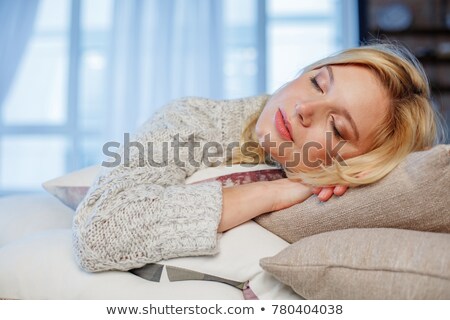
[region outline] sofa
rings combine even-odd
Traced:
[[[342,197],[334,197],[322,204],[315,195],[300,204],[275,212],[265,214],[220,235],[219,253],[213,256],[184,257],[163,261],[126,272],[113,271],[90,273],[80,270],[73,256],[71,227],[74,211],[100,170],[99,166],[93,166],[44,183],[45,193],[0,197],[0,298],[7,299],[243,299],[450,299],[450,149],[450,145],[438,145],[429,150],[412,153],[387,176],[374,184],[349,189]],[[277,175],[276,168],[260,166],[209,168],[195,173],[186,183],[198,183],[210,179],[221,179],[224,186],[236,183],[236,176],[241,183],[253,182],[257,179],[266,179],[268,173]],[[249,181],[241,177],[249,176],[248,172],[253,172]]]

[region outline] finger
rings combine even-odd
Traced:
[[[312,192],[317,195],[319,194],[322,189],[322,187],[312,187]]]
[[[335,195],[340,196],[341,196],[347,191],[348,187],[349,186],[340,185],[338,186],[336,186],[333,191]]]
[[[333,188],[331,187],[324,187],[320,192],[318,196],[319,200],[322,201],[328,201],[331,197],[333,194]]]

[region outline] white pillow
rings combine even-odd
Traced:
[[[42,232],[4,246],[0,248],[0,298],[17,299],[129,299],[137,300],[142,299],[148,300],[159,299],[242,299],[242,293],[233,287],[219,283],[202,281],[170,282],[163,277],[160,283],[146,281],[128,272],[113,271],[98,273],[88,273],[81,270],[75,262],[72,251],[72,233],[70,229]]]
[[[300,297],[289,288],[261,269],[258,262],[261,258],[274,255],[286,247],[288,243],[252,221],[246,223],[223,234],[219,241],[220,253],[214,256],[186,257],[167,260],[158,263],[166,266],[162,273],[167,282],[167,270],[170,266],[182,268],[189,274],[195,272],[234,281],[245,283],[248,287],[244,292],[246,298],[273,299],[299,299]],[[282,169],[262,164],[254,166],[244,166],[240,165],[210,168],[198,171],[186,180],[187,184],[211,180],[221,181],[224,186],[247,183],[256,181],[280,179],[283,175]],[[100,171],[100,166],[94,166],[44,183],[45,188],[74,209],[79,204],[65,198],[73,187],[77,193],[84,186],[86,191]],[[194,283],[194,286],[208,281],[186,281],[179,283]],[[191,300],[192,295],[188,294],[183,298]],[[219,285],[229,287],[242,293],[241,291],[225,284]],[[152,266],[147,266],[140,270],[148,270]],[[82,197],[77,197],[78,201],[82,201]],[[96,298],[103,298],[102,293]],[[61,188],[66,191],[60,193]],[[139,274],[139,270],[133,271]],[[155,283],[140,279],[146,282]],[[175,295],[174,299],[179,296]]]
[[[44,230],[62,228],[70,228],[72,223],[73,215],[73,211],[68,208],[56,199],[45,193],[39,194],[20,195],[0,197],[0,247],[8,243],[24,237],[31,234]]]
[[[198,299],[244,299],[243,292],[229,285],[217,282],[193,280],[170,282],[165,269],[159,282],[147,281],[129,272],[112,271],[97,273],[88,273],[81,270],[75,262],[72,251],[72,235],[70,229],[44,231],[8,244],[0,248],[0,298],[19,299]],[[250,288],[259,299],[301,299],[289,287],[283,284],[261,269],[259,265],[260,258],[275,254],[287,246],[287,243],[255,223],[250,221],[223,234],[219,242],[221,252],[214,256],[177,258],[161,262],[167,266],[175,266],[237,281],[249,281]]]
[[[97,176],[100,172],[102,167],[99,165],[94,165],[65,175],[45,182],[42,185],[44,189],[70,208],[74,210],[82,200]]]

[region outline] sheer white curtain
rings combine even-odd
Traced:
[[[0,0],[0,134],[0,194],[39,189],[42,182],[67,172],[100,162],[105,158],[101,147],[110,140],[122,142],[124,132],[132,132],[158,108],[172,99],[192,95],[216,98],[233,98],[265,93],[266,82],[270,94],[274,77],[267,70],[297,72],[305,63],[305,49],[325,55],[324,47],[339,49],[342,39],[351,38],[351,25],[352,5],[356,0],[319,0],[313,3],[294,0]],[[38,161],[29,161],[29,149],[42,151]],[[44,67],[47,80],[36,85],[36,79],[42,79]],[[279,78],[278,84],[290,79]],[[274,10],[274,4],[284,10]],[[347,14],[342,16],[340,5]]]
[[[39,0],[20,0],[10,1],[2,0],[0,3],[0,20],[1,24],[0,31],[0,40],[2,44],[0,47],[0,108],[9,90],[29,39],[33,31],[33,27],[39,2]]]
[[[160,106],[177,97],[193,95],[209,97],[220,97],[222,88],[221,77],[222,66],[221,45],[221,0],[163,0],[115,0],[114,12],[108,90],[109,126],[108,139],[121,139],[124,132],[132,132]]]

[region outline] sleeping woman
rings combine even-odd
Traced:
[[[284,85],[272,95],[232,100],[217,101],[203,98],[187,98],[174,101],[161,109],[139,129],[132,143],[144,146],[129,149],[130,154],[116,166],[104,169],[77,210],[73,226],[73,239],[75,255],[80,266],[87,271],[127,270],[165,259],[184,256],[211,255],[218,252],[218,235],[223,232],[258,216],[300,203],[315,193],[324,202],[334,195],[343,195],[348,187],[372,183],[384,177],[402,161],[409,153],[429,148],[438,142],[439,118],[430,104],[430,91],[424,71],[413,55],[403,48],[387,44],[376,44],[349,49],[321,60],[305,68],[298,77]],[[217,181],[186,185],[184,181],[196,171],[218,163],[263,163],[269,159],[285,170],[287,178],[271,181],[264,181],[225,188]],[[237,141],[241,144],[230,156],[216,153],[212,162],[206,149],[213,144],[223,150]],[[176,146],[187,146],[191,142],[194,148]]]

